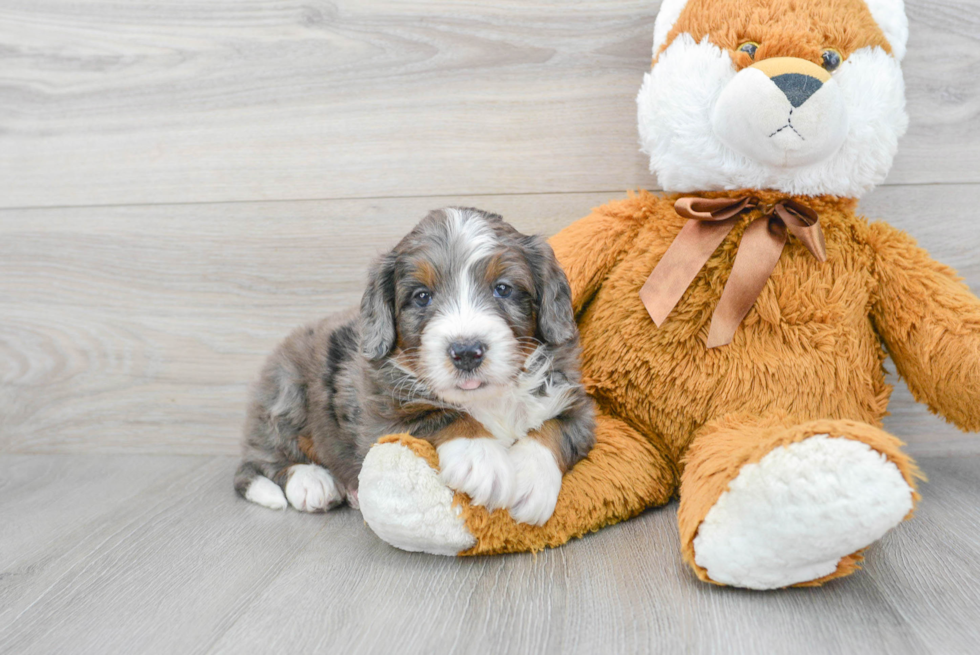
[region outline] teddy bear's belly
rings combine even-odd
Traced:
[[[871,278],[865,271],[848,270],[830,263],[821,265],[790,245],[748,316],[742,322],[731,345],[708,350],[705,344],[710,319],[731,265],[711,259],[660,329],[654,324],[638,297],[640,288],[659,257],[650,247],[634,261],[622,263],[608,278],[581,320],[584,374],[601,406],[648,433],[658,435],[678,454],[706,421],[734,412],[757,417],[778,412],[803,420],[819,418],[848,418],[877,424],[884,414],[890,389],[884,382],[881,366],[883,352],[869,318]]]

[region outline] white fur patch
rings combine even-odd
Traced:
[[[425,369],[425,378],[440,397],[451,403],[464,404],[476,395],[458,388],[458,375],[447,355],[448,347],[455,341],[481,341],[487,348],[483,362],[473,374],[489,387],[509,384],[520,368],[518,345],[510,328],[500,316],[474,302],[471,294],[467,294],[457,300],[446,312],[434,317],[427,325],[422,336],[422,363]],[[460,287],[469,286],[461,281]]]
[[[908,35],[908,23],[903,0],[866,0],[867,5],[873,17],[883,32],[893,51],[895,58],[900,62],[906,54]]]
[[[285,495],[291,505],[297,510],[307,512],[320,512],[331,508],[343,502],[344,496],[340,493],[332,476],[327,470],[319,466],[310,464],[290,466],[288,480],[285,486]]]
[[[823,161],[834,154],[846,139],[848,128],[848,116],[838,84],[833,78],[821,85],[817,91],[798,107],[794,107],[788,98],[765,73],[758,69],[749,67],[742,70],[725,86],[712,112],[712,129],[719,139],[730,148],[760,163],[775,167],[799,167]]]
[[[660,7],[654,26],[653,41],[653,56],[655,58],[660,48],[665,42],[667,37],[689,0],[663,0]]]
[[[756,589],[778,588],[823,577],[835,571],[841,558],[873,543],[905,518],[912,507],[912,491],[895,465],[863,442],[817,434],[803,441],[775,449],[757,463],[745,465],[705,517],[694,540],[695,560],[715,582]]]
[[[474,281],[476,264],[493,253],[496,240],[490,227],[479,216],[469,214],[457,208],[446,208],[450,250],[461,254],[463,260],[455,280],[455,294],[433,317],[426,326],[422,335],[421,360],[426,381],[438,396],[449,403],[462,404],[479,395],[459,388],[460,378],[447,355],[449,346],[454,342],[480,342],[486,345],[486,352],[480,367],[470,375],[490,387],[508,384],[518,372],[522,363],[519,357],[518,344],[508,324],[477,292]]]
[[[514,480],[514,468],[505,446],[495,439],[485,438],[457,438],[444,443],[437,448],[440,464],[442,481],[451,488],[465,493],[470,496],[472,504],[486,507],[491,510],[507,506],[511,500]]]
[[[540,428],[543,423],[564,411],[572,401],[571,388],[567,386],[552,386],[546,382],[550,369],[545,348],[538,348],[528,357],[523,370],[510,384],[481,394],[473,394],[465,398],[466,402],[459,405],[479,422],[505,446],[509,446],[532,430]],[[538,393],[542,388],[544,393]]]
[[[722,93],[736,75],[729,53],[708,42],[696,43],[689,34],[680,34],[661,55],[656,66],[646,75],[637,98],[641,149],[650,156],[650,168],[666,191],[687,192],[748,188],[771,189],[790,194],[859,197],[885,180],[897,148],[897,141],[907,128],[903,80],[899,62],[879,48],[864,48],[853,53],[833,75],[847,115],[847,133],[838,150],[821,161],[800,166],[775,166],[752,158],[725,145],[712,128],[712,114]]]
[[[257,476],[250,484],[245,494],[245,498],[252,502],[271,509],[282,510],[288,506],[286,498],[281,488],[270,479],[263,476]]]
[[[495,241],[492,230],[485,221],[481,219],[479,215],[454,207],[449,207],[444,210],[448,219],[448,226],[450,233],[450,239],[462,244],[468,252],[467,259],[465,266],[467,268],[475,261],[491,254]]]
[[[441,480],[438,473],[412,451],[401,444],[388,443],[376,445],[369,450],[359,476],[359,495],[360,510],[366,523],[382,540],[402,550],[452,556],[473,546],[477,541],[466,528],[459,509],[452,506],[453,493]]]
[[[509,453],[515,472],[513,495],[509,508],[510,515],[515,521],[532,525],[544,525],[554,512],[562,481],[562,475],[553,454],[548,448],[531,438],[522,438],[515,443]]]

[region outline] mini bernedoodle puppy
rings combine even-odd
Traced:
[[[494,214],[468,208],[449,208],[431,212],[391,251],[374,263],[360,307],[294,331],[269,358],[253,391],[244,435],[243,460],[234,480],[237,492],[248,500],[278,510],[290,505],[304,512],[324,511],[346,500],[357,508],[358,475],[367,450],[383,435],[405,433],[430,441],[437,448],[443,482],[489,509],[508,508],[514,520],[539,526],[552,517],[564,472],[585,456],[594,444],[593,407],[580,382],[578,334],[572,310],[570,286],[550,247],[541,237],[523,235]]]

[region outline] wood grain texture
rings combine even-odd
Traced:
[[[85,469],[102,469],[102,488],[89,489],[88,504],[102,511],[92,518],[64,526],[55,536],[36,540],[13,554],[14,565],[4,564],[3,593],[0,597],[0,653],[200,653],[232,625],[244,608],[326,525],[315,516],[294,513],[287,516],[239,501],[230,487],[235,461],[228,459],[157,457],[115,458],[107,465],[103,458],[71,457],[69,466],[90,475]],[[49,528],[57,525],[57,511],[33,494],[5,513],[6,520]],[[108,493],[113,482],[142,471],[159,472],[166,468],[168,473],[128,498],[118,499]],[[69,479],[49,479],[45,491],[65,496],[79,492]],[[2,476],[14,468],[33,465],[33,458],[4,457]]]
[[[606,194],[463,197],[0,211],[0,386],[0,452],[63,452],[229,454],[237,452],[247,386],[274,345],[293,327],[358,302],[369,260],[401,237],[428,209],[448,204],[473,205],[500,212],[522,230],[551,234],[614,196]],[[971,219],[980,198],[980,185],[886,187],[875,192],[861,206],[869,216],[885,218],[916,236],[937,258],[957,268],[974,290],[980,292],[980,236]],[[899,381],[887,426],[910,444],[913,454],[932,455],[980,451],[980,440],[943,423],[913,401]]]
[[[897,528],[869,550],[865,570],[821,588],[754,592],[701,584],[679,559],[675,504],[540,554],[457,559],[406,553],[390,548],[371,533],[354,510],[341,509],[322,516],[270,511],[238,500],[230,489],[234,458],[135,456],[112,457],[27,455],[0,459],[0,481],[19,474],[18,485],[0,487],[0,502],[6,522],[36,526],[44,538],[4,547],[0,571],[0,653],[236,653],[596,653],[864,653],[957,655],[975,652],[980,596],[971,581],[980,575],[980,510],[974,500],[980,490],[979,458],[927,459],[921,463],[930,478],[915,518]],[[91,502],[86,516],[68,524],[51,497],[69,497],[81,491]],[[123,498],[116,493],[142,469],[156,477]]]
[[[886,427],[907,440],[929,477],[917,515],[869,550],[866,570],[820,589],[757,593],[703,586],[680,562],[674,505],[536,556],[448,559],[399,552],[378,541],[351,509],[318,516],[273,512],[237,500],[230,487],[248,383],[273,345],[292,327],[358,301],[368,260],[396,241],[430,208],[459,203],[498,211],[521,229],[550,234],[629,188],[657,187],[636,144],[634,96],[648,64],[656,0],[614,2],[323,0],[85,0],[4,0],[0,16],[0,654],[95,653],[439,652],[644,653],[973,653],[979,640],[980,468],[980,438],[959,433],[915,403],[899,381]],[[909,231],[980,293],[980,236],[973,217],[980,202],[980,11],[972,0],[907,0],[911,34],[905,69],[911,123],[888,183],[861,203],[864,210]]]
[[[978,561],[977,552],[980,518],[976,512],[978,492],[980,488],[980,460],[973,458],[964,460],[932,459],[925,462],[924,470],[931,481],[923,487],[923,500],[913,520],[914,530],[896,530],[877,550],[876,556],[869,557],[865,569],[895,608],[897,620],[908,624],[920,643],[926,644],[935,653],[968,653],[980,643],[980,587],[975,583],[980,573],[973,570]],[[965,607],[975,618],[966,620],[960,613]]]
[[[359,302],[369,261],[404,235],[431,208],[456,201],[502,211],[519,226],[553,231],[604,200],[605,196],[556,196],[316,202],[86,209],[0,212],[0,417],[0,451],[148,452],[193,454],[237,452],[238,432],[244,417],[246,387],[273,346],[295,326]]]
[[[113,0],[6,0],[0,7],[0,207],[586,191],[656,186],[637,147],[634,98],[649,63],[656,0],[558,2],[513,0],[479,3],[448,0],[409,3],[392,0],[218,0],[130,3]],[[980,163],[980,75],[980,14],[969,0],[908,0],[911,36],[905,64],[911,122],[888,183],[976,182]]]

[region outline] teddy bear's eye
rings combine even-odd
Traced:
[[[840,65],[842,61],[842,58],[839,52],[833,49],[825,49],[822,54],[822,65],[827,71],[831,72],[837,69]]]
[[[750,42],[752,41],[741,44],[738,48],[738,51],[743,52],[747,54],[754,59],[759,45],[757,42]]]

